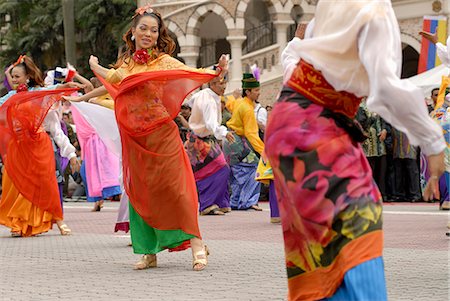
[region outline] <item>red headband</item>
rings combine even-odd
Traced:
[[[27,56],[25,55],[20,55],[18,59],[13,65],[16,66],[19,64],[24,63],[24,58]]]

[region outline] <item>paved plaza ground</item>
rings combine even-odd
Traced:
[[[40,236],[29,238],[11,238],[7,228],[0,226],[0,300],[159,300],[163,301],[190,300],[230,300],[234,301],[265,300],[285,300],[287,290],[281,226],[269,223],[268,203],[263,203],[264,212],[234,211],[225,216],[203,216],[199,217],[202,234],[211,251],[210,263],[206,270],[201,272],[191,272],[191,251],[174,253],[162,252],[158,258],[158,268],[135,272],[131,266],[141,257],[132,253],[132,248],[127,246],[130,241],[129,235],[122,233],[113,233],[114,225],[117,214],[118,203],[106,203],[103,212],[90,212],[92,205],[84,202],[65,202],[65,220],[75,234],[63,238],[56,229]],[[401,203],[396,205],[386,204],[384,208],[385,249],[384,254],[389,300],[450,300],[449,289],[449,239],[445,235],[448,213],[439,211],[436,204],[417,204]]]

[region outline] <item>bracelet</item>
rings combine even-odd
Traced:
[[[219,73],[217,74],[221,74],[223,70],[223,68],[218,65],[217,64],[216,70],[219,70]]]

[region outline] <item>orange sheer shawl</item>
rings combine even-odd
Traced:
[[[122,140],[124,185],[134,209],[142,218],[150,226],[160,230],[171,230],[180,229],[189,234],[200,237],[198,226],[198,200],[195,182],[189,160],[184,150],[177,127],[173,120],[179,112],[182,102],[190,92],[214,78],[215,74],[178,69],[174,70],[155,71],[139,73],[127,77],[118,85],[112,85],[102,79],[105,86],[115,101],[115,112]]]
[[[49,212],[57,218],[62,218],[62,213],[55,173],[55,159],[52,144],[47,134],[41,130],[41,126],[48,112],[54,103],[61,99],[61,95],[68,95],[77,89],[61,89],[59,90],[48,90],[24,92],[20,92],[10,97],[0,108],[0,151],[7,173],[20,193],[33,204],[45,211]]]

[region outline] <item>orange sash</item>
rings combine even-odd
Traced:
[[[331,110],[336,113],[341,113],[351,118],[355,117],[362,99],[357,97],[353,94],[343,91],[336,91],[326,80],[320,71],[316,70],[313,66],[302,60],[301,59],[297,66],[287,84],[287,85],[313,102]]]

